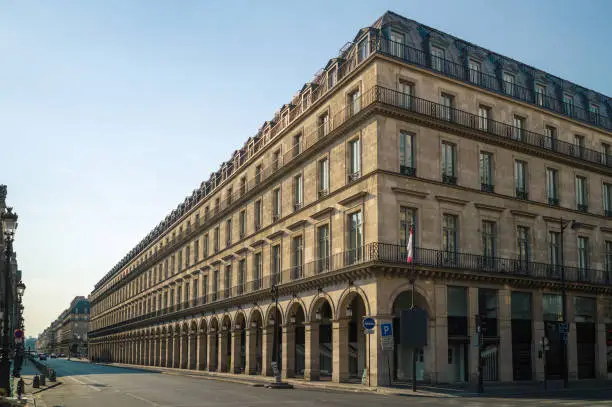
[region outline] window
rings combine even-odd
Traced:
[[[599,122],[600,114],[600,110],[598,105],[592,104],[590,106],[590,118],[591,122],[598,124]]]
[[[318,260],[317,269],[319,273],[329,270],[329,257],[330,253],[329,232],[329,225],[323,225],[317,228],[317,248],[318,252],[317,254]]]
[[[507,94],[514,97],[515,79],[514,75],[504,72],[502,77],[503,81],[503,85],[504,91]]]
[[[280,188],[277,188],[272,191],[272,217],[273,221],[276,221],[280,219],[281,213],[281,208],[282,204],[281,199]]]
[[[358,58],[357,62],[359,63],[366,59],[368,56],[369,52],[369,48],[368,39],[366,38],[364,39],[358,43],[358,47],[357,58]]]
[[[582,280],[586,275],[586,271],[589,266],[588,250],[589,250],[588,242],[588,238],[583,236],[579,236],[577,240],[578,256],[578,263],[577,265],[579,269],[581,275],[580,276]]]
[[[605,262],[606,278],[608,283],[612,281],[612,241],[607,240],[606,242],[605,240]],[[612,343],[609,344],[612,345]]]
[[[185,249],[185,266],[188,267],[189,267],[191,263],[190,258],[190,247],[188,244]]]
[[[302,270],[303,262],[303,241],[302,236],[296,236],[292,238],[291,246],[292,256],[291,254],[292,278],[294,279],[303,278],[303,268]]]
[[[607,165],[609,166],[612,161],[611,157],[610,145],[606,143],[602,143],[601,146],[601,160],[602,164]]]
[[[334,86],[335,86],[337,78],[337,70],[335,66],[328,71],[328,89],[330,89]]]
[[[471,83],[480,84],[481,80],[481,65],[478,61],[469,60],[469,73]]]
[[[348,217],[349,241],[349,248],[348,259],[350,265],[356,262],[361,260],[362,254],[363,237],[362,234],[362,216],[361,211],[350,214]]]
[[[213,249],[215,254],[216,253],[219,251],[220,245],[220,229],[218,225],[214,230],[213,245]]]
[[[355,90],[348,95],[348,104],[349,106],[348,115],[351,116],[359,112],[360,111],[361,103],[360,91],[359,90]]]
[[[227,199],[227,203],[229,206],[232,202],[233,196],[233,192],[232,187],[228,187],[227,190],[226,195]]]
[[[488,152],[480,152],[480,175],[481,191],[488,192],[494,192],[493,173],[493,155]]]
[[[574,112],[574,103],[573,96],[572,96],[568,94],[564,94],[563,97],[564,110],[565,114],[570,115],[568,116],[573,116]]]
[[[360,138],[353,140],[348,143],[349,153],[349,182],[352,182],[360,177],[361,162],[360,151]]]
[[[585,140],[584,136],[578,135],[574,135],[574,155],[578,157],[582,157],[584,156],[585,144]]]
[[[303,204],[303,178],[302,174],[299,174],[294,177],[294,210],[298,210],[302,208]]]
[[[257,165],[255,169],[255,183],[256,185],[260,184],[262,177],[262,165],[260,164],[261,165]]]
[[[407,247],[411,228],[413,231],[413,250],[416,246],[416,209],[411,208],[402,206],[400,207],[399,226],[399,239],[400,249],[407,257]]]
[[[279,170],[278,169],[280,165],[280,150],[277,150],[273,152],[272,157],[272,165],[273,171]]]
[[[522,267],[526,268],[529,261],[530,255],[530,249],[529,228],[524,226],[517,226],[518,244],[518,259],[521,263]]]
[[[302,153],[302,149],[303,137],[301,133],[299,133],[293,137],[293,156],[295,157]]]
[[[247,186],[247,182],[246,177],[242,177],[240,181],[240,192],[241,196],[245,194],[246,192]]]
[[[257,200],[254,204],[254,224],[255,230],[259,230],[260,229],[262,225],[261,212],[261,200]]]
[[[443,141],[442,144],[442,182],[453,185],[457,183],[456,172],[456,147],[454,144]]]
[[[196,277],[193,282],[193,296],[194,300],[198,299],[199,291],[199,281]]]
[[[407,109],[411,109],[412,104],[412,100],[414,96],[414,86],[412,83],[405,81],[401,80],[399,81],[400,103],[400,107]]]
[[[230,246],[232,242],[232,220],[231,218],[226,221],[226,228],[225,232],[226,238],[226,246]]]
[[[217,197],[215,200],[214,208],[214,212],[216,215],[219,211],[220,207],[220,198]]]
[[[490,108],[486,106],[480,105],[478,111],[479,120],[478,121],[478,126],[479,130],[486,131],[484,132],[488,131],[488,126],[490,118]]]
[[[200,226],[200,213],[196,213],[195,216],[195,226],[196,228]]]
[[[443,49],[436,47],[432,46],[431,49],[431,64],[433,69],[439,71],[443,71],[444,67],[445,52]]]
[[[556,150],[557,148],[557,133],[556,128],[555,128],[551,126],[546,126],[545,129],[545,136],[544,144],[545,148],[551,149],[552,150]]]
[[[547,168],[546,173],[546,180],[547,196],[549,205],[557,206],[559,205],[558,188],[558,170],[551,168]]]
[[[242,238],[245,236],[246,232],[246,210],[242,210],[239,215],[239,237]]]
[[[319,187],[318,196],[321,197],[326,196],[329,192],[329,158],[324,158],[318,162],[318,171],[319,175],[318,179],[319,183]]]
[[[525,120],[523,117],[517,116],[515,115],[513,119],[513,133],[512,137],[514,140],[523,141],[525,129]]]
[[[318,121],[318,129],[319,137],[321,137],[326,136],[329,132],[329,114],[326,112],[319,116]]]
[[[254,256],[254,268],[253,272],[254,274],[253,276],[255,289],[259,289],[261,286],[261,282],[263,266],[262,254],[257,252]]]
[[[209,235],[207,234],[205,234],[203,238],[203,257],[206,258],[208,257],[209,253],[208,254],[209,248]]]
[[[603,183],[603,203],[604,215],[608,217],[612,217],[612,184],[607,183]]]
[[[448,94],[442,93],[441,96],[441,104],[442,106],[440,110],[441,115],[440,119],[444,120],[451,121],[453,117],[453,107],[454,97]]]
[[[281,282],[281,245],[273,245],[271,253],[271,260],[272,264],[271,265],[272,269],[271,271],[273,283],[271,284],[277,284]]]
[[[172,255],[171,258],[171,274],[175,274],[176,270],[176,259],[174,255]]]
[[[244,292],[244,288],[246,271],[246,260],[242,258],[239,262],[238,267],[238,293],[239,295],[243,293]]]
[[[496,226],[495,222],[489,221],[483,221],[482,226],[483,255],[488,267],[493,266],[492,260],[496,254]]]
[[[549,262],[556,274],[557,270],[561,263],[561,246],[560,233],[555,231],[549,231]]]
[[[454,255],[457,250],[457,216],[449,214],[443,214],[442,239],[442,249],[444,253],[444,257],[446,261],[450,261],[450,260],[455,258]]]
[[[203,279],[203,286],[202,284],[203,290],[202,294],[203,300],[203,302],[206,303],[208,299],[207,297],[208,291],[208,276],[204,276]]]
[[[536,100],[536,104],[540,106],[545,106],[546,96],[546,88],[544,85],[536,84],[535,88]]]
[[[528,199],[527,184],[526,175],[527,177],[527,163],[519,160],[515,160],[515,169],[514,174],[515,180],[516,198],[527,200]]]
[[[400,146],[399,150],[400,170],[400,174],[410,176],[416,176],[415,153],[415,136],[414,134],[402,131],[400,134]]]
[[[214,270],[213,279],[212,283],[213,285],[212,289],[213,301],[216,301],[218,297],[219,285],[220,285],[219,276],[219,270],[217,269],[218,270]]]
[[[404,35],[395,31],[391,31],[390,36],[390,54],[395,57],[404,58]]]
[[[310,92],[306,93],[302,96],[302,111],[306,111],[309,106],[309,102]]]
[[[587,191],[587,182],[585,177],[580,176],[576,176],[576,200],[577,210],[584,212],[588,212]]]

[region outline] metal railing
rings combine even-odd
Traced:
[[[537,92],[535,88],[527,88],[480,71],[473,70],[468,67],[440,57],[430,56],[424,51],[391,40],[380,36],[377,42],[377,52],[394,57],[418,66],[434,70],[452,78],[478,86],[494,92],[501,93],[521,101],[530,103],[546,109],[607,130],[612,130],[612,119],[604,114],[570,104],[550,96]]]
[[[181,311],[210,304],[214,309],[214,302],[270,289],[274,284],[287,284],[366,263],[378,263],[393,264],[408,267],[438,269],[456,272],[473,272],[498,275],[504,275],[545,280],[561,280],[562,270],[560,265],[532,261],[528,259],[506,258],[476,254],[415,247],[412,264],[407,262],[407,248],[403,245],[376,242],[309,262],[300,266],[296,266],[231,287],[217,290],[200,297],[125,320],[90,332],[89,337],[101,335],[131,323],[153,319]],[[612,271],[590,268],[565,266],[565,281],[570,282],[577,282],[604,285],[612,285]]]

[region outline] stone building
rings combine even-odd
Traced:
[[[37,347],[41,352],[70,354],[88,354],[87,350],[89,323],[90,304],[88,299],[83,296],[77,296],[71,301],[70,306],[61,313],[55,321],[39,335]]]
[[[273,320],[281,323],[277,336],[282,376],[309,380],[360,381],[374,385],[387,385],[412,379],[412,354],[417,358],[416,379],[428,382],[473,382],[477,377],[479,348],[474,346],[477,315],[483,324],[482,358],[485,381],[542,380],[545,363],[538,357],[539,341],[546,336],[551,344],[546,356],[549,378],[562,378],[566,364],[570,380],[607,377],[610,371],[612,317],[610,299],[612,277],[612,99],[388,11],[370,27],[364,28],[269,121],[141,241],[95,287],[91,295],[90,358],[128,363],[270,376],[275,358]],[[428,345],[414,353],[399,338],[401,312],[414,304],[428,314]],[[361,323],[364,316],[395,324],[394,352],[382,352],[380,328],[365,336]],[[407,263],[409,230],[414,230],[413,263]],[[278,286],[279,308],[275,309],[270,287]],[[564,315],[568,324],[567,349],[563,345]],[[563,287],[567,293],[565,313],[562,304]]]

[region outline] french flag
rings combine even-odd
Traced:
[[[411,227],[407,246],[408,253],[407,257],[407,261],[408,263],[412,263],[413,259],[413,230]]]

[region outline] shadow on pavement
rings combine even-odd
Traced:
[[[161,374],[158,372],[136,368],[125,368],[93,363],[83,360],[51,359],[46,361],[46,365],[55,371],[58,378],[58,377],[89,375],[100,375],[109,374],[116,375],[120,374],[124,375],[137,374]]]

